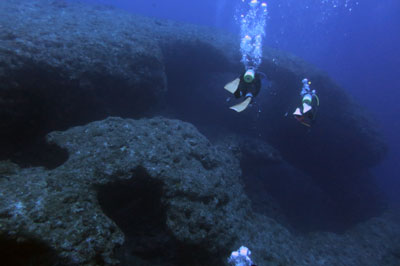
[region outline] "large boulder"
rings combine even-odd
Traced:
[[[156,262],[161,259],[176,261],[185,260],[187,265],[193,265],[190,261],[213,261],[214,254],[229,252],[226,248],[234,242],[242,220],[251,215],[249,202],[243,193],[239,180],[241,171],[235,158],[228,153],[217,150],[192,125],[178,121],[156,118],[149,120],[124,120],[116,117],[84,126],[73,128],[65,132],[52,132],[47,139],[68,151],[69,159],[54,171],[37,168],[19,169],[3,162],[1,183],[0,226],[2,237],[11,242],[39,239],[58,253],[66,261],[80,265],[102,261],[107,264],[115,263],[114,248],[126,243],[119,252],[121,260],[138,261],[146,260]]]
[[[223,102],[227,95],[223,88],[224,84],[238,75],[242,70],[238,48],[239,38],[210,29],[168,21],[135,16],[115,9],[85,5],[59,0],[43,0],[33,1],[12,0],[0,2],[0,117],[2,122],[0,128],[1,157],[8,158],[51,130],[63,129],[113,115],[136,118],[160,113],[160,107],[164,106],[171,116],[201,124],[220,126],[251,135],[256,112],[249,111],[240,115],[232,113]],[[262,113],[257,123],[257,135],[265,136],[292,163],[309,172],[350,172],[371,166],[379,162],[385,152],[385,147],[376,131],[375,126],[361,108],[351,100],[345,92],[324,74],[301,60],[288,54],[265,47],[263,61],[260,70],[266,73],[271,83],[270,89],[264,91],[258,98]],[[300,81],[305,77],[310,78],[322,101],[317,124],[309,133],[292,119],[284,117],[285,113],[291,113],[299,103]]]
[[[253,212],[250,202],[245,195],[240,178],[241,173],[238,161],[231,150],[218,146],[214,146],[190,124],[175,120],[160,118],[137,120],[110,118],[105,120],[49,134],[47,140],[67,150],[69,157],[62,165],[52,170],[41,168],[21,168],[9,162],[0,162],[0,261],[6,265],[226,265],[226,258],[241,245],[247,245],[253,252],[253,258],[257,265],[347,265],[352,266],[399,265],[398,248],[399,222],[389,214],[368,221],[341,235],[330,233],[315,233],[311,235],[293,235],[286,228],[270,218]]]

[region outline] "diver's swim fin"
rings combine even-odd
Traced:
[[[310,111],[312,108],[309,104],[303,103],[303,114],[304,114]]]
[[[298,116],[302,116],[302,114],[300,110],[300,108],[297,108],[293,114],[293,115]]]
[[[236,90],[237,90],[239,86],[240,80],[239,78],[238,78],[234,80],[225,85],[225,87],[224,88],[231,93],[234,94]]]
[[[237,112],[241,112],[245,110],[248,106],[250,103],[252,98],[250,97],[247,98],[242,102],[238,104],[231,107],[229,108]]]

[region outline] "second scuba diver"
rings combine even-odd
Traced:
[[[316,94],[316,90],[311,90],[310,86],[308,86],[312,83],[310,82],[306,78],[302,80],[303,86],[300,94],[302,98],[302,106],[297,108],[293,114],[296,119],[301,123],[306,126],[311,127],[311,126],[315,120],[316,115],[318,106],[319,106],[319,99],[317,95]]]
[[[225,85],[225,89],[234,95],[236,99],[243,98],[245,99],[240,103],[229,108],[237,112],[241,112],[245,110],[249,105],[254,97],[256,97],[259,93],[262,85],[261,78],[261,74],[256,72],[253,68],[250,68],[244,72],[242,75],[231,82]]]

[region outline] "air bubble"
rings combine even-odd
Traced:
[[[262,42],[265,35],[265,29],[267,16],[268,14],[267,9],[267,5],[265,2],[261,2],[257,0],[247,0],[247,6],[245,7],[246,13],[242,18],[241,23],[241,40],[242,38],[240,49],[242,56],[241,62],[244,64],[246,69],[251,68],[257,69],[261,63],[262,53]]]

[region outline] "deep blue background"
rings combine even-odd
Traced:
[[[367,107],[371,114],[376,120],[389,144],[389,154],[386,160],[379,166],[375,168],[377,179],[390,197],[400,203],[400,144],[399,140],[400,129],[399,108],[400,92],[400,0],[364,0],[359,2],[354,0],[348,0],[348,7],[344,6],[346,0],[329,1],[325,3],[321,0],[271,0],[267,1],[269,8],[269,19],[267,25],[267,32],[266,43],[274,47],[289,51],[306,60],[316,65],[328,73],[363,105]],[[119,7],[134,13],[216,27],[226,31],[237,33],[239,28],[233,17],[240,0],[203,0],[199,1],[179,0],[86,0],[90,2],[107,4]],[[338,6],[334,7],[332,2],[337,2]]]

